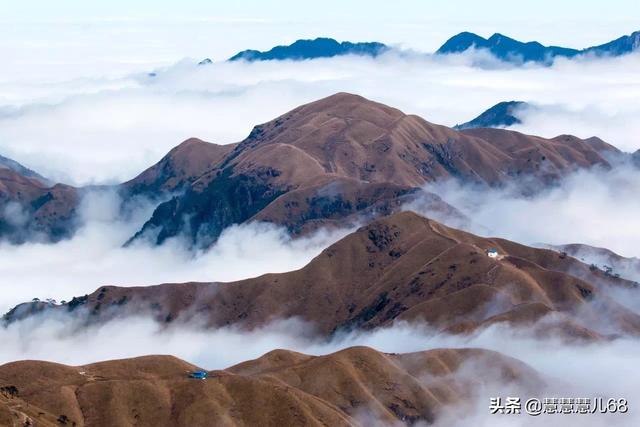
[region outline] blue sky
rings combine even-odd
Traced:
[[[83,0],[20,0],[1,0],[2,12],[8,16],[30,19],[69,17],[74,18],[101,17],[162,17],[169,13],[174,17],[191,17],[214,16],[241,17],[260,16],[269,19],[292,19],[296,20],[335,19],[336,15],[349,16],[349,20],[359,17],[366,19],[415,19],[417,14],[441,19],[459,17],[463,19],[496,19],[497,15],[504,19],[532,18],[541,19],[550,15],[565,18],[590,19],[596,21],[603,18],[632,20],[638,18],[638,3],[634,0],[615,0],[606,2],[599,0],[565,0],[561,1],[541,0],[524,0],[516,2],[512,0],[487,0],[480,2],[469,0],[436,1],[422,0],[400,0],[393,2],[378,0],[350,0],[345,1],[329,0],[314,3],[289,0],[245,0],[241,1],[191,0],[113,0],[109,1]]]
[[[256,42],[271,44],[279,40],[310,36],[310,32],[345,37],[366,37],[394,43],[404,43],[417,48],[428,48],[436,46],[452,33],[468,29],[488,35],[495,31],[506,32],[520,38],[535,38],[544,42],[579,46],[599,42],[604,38],[631,32],[640,26],[640,3],[636,0],[534,0],[487,0],[483,1],[463,0],[438,1],[402,0],[393,1],[369,0],[303,2],[290,0],[262,0],[228,1],[184,0],[180,1],[158,0],[122,0],[100,1],[74,0],[0,0],[0,19],[5,22],[62,22],[80,24],[100,22],[137,21],[177,23],[187,21],[204,22],[210,25],[237,25],[242,27],[251,23],[255,28]]]

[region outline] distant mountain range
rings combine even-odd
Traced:
[[[497,33],[487,39],[471,32],[463,32],[451,38],[436,51],[437,55],[462,53],[472,48],[487,50],[496,57],[503,61],[518,64],[530,62],[549,64],[557,57],[571,58],[583,54],[593,54],[599,56],[620,56],[637,50],[640,45],[640,30],[628,36],[624,36],[604,44],[579,50],[570,48],[555,46],[545,46],[536,41],[528,42],[522,42]],[[234,61],[242,60],[251,62],[256,61],[279,60],[303,60],[321,58],[327,58],[344,55],[354,55],[374,57],[391,50],[396,49],[381,42],[351,42],[347,41],[339,42],[331,38],[322,37],[314,39],[300,39],[289,45],[280,45],[264,51],[250,49],[241,51],[227,60]],[[212,59],[206,58],[199,62],[199,65],[207,65],[212,63]]]
[[[229,61],[245,60],[250,61],[279,60],[300,60],[320,58],[326,58],[343,55],[358,55],[375,57],[391,48],[382,43],[376,42],[339,42],[331,38],[317,38],[312,40],[298,40],[289,45],[277,46],[267,51],[249,50],[245,50],[229,58]]]
[[[580,55],[592,54],[598,56],[618,56],[630,53],[640,48],[640,30],[628,36],[624,36],[604,44],[579,50],[570,48],[554,46],[545,46],[536,41],[528,42],[522,42],[497,33],[486,39],[476,34],[468,32],[462,32],[449,39],[443,46],[439,48],[436,54],[450,54],[461,53],[473,48],[487,50],[496,57],[505,62],[516,63],[534,62],[548,64],[552,63],[555,58],[560,57],[570,58]]]

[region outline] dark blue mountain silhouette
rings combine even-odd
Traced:
[[[473,47],[477,49],[487,49],[495,56],[503,61],[520,63],[533,61],[534,62],[550,62],[557,56],[572,57],[579,54],[579,50],[553,46],[548,47],[536,42],[528,42],[524,43],[497,33],[493,35],[488,39],[484,38],[472,33],[465,32],[457,35],[448,40],[436,53],[438,54],[459,53],[463,52]]]
[[[240,52],[229,59],[229,61],[243,60],[250,61],[279,60],[301,60],[319,58],[325,58],[349,54],[376,57],[390,48],[384,44],[376,42],[361,42],[357,43],[347,42],[338,42],[331,38],[317,38],[313,40],[297,40],[293,44],[284,46],[277,46],[267,51],[247,50]]]
[[[555,46],[545,46],[535,41],[531,42],[522,42],[497,33],[486,39],[471,32],[463,32],[449,39],[436,53],[441,54],[461,53],[471,48],[486,49],[498,58],[506,62],[514,63],[533,62],[549,64],[557,57],[570,58],[582,54],[593,54],[599,56],[619,56],[632,52],[640,47],[640,31],[605,44],[591,47],[581,50]]]
[[[520,119],[515,114],[518,109],[526,108],[529,105],[525,102],[519,101],[506,101],[497,104],[485,111],[477,117],[470,121],[459,125],[454,126],[454,129],[461,130],[465,129],[482,128],[506,127],[522,123]]]

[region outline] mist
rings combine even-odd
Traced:
[[[17,304],[37,298],[42,299],[68,300],[73,296],[88,294],[103,285],[136,286],[193,281],[209,282],[238,280],[274,272],[283,272],[301,268],[328,246],[352,230],[346,229],[329,232],[321,230],[310,236],[293,239],[284,228],[266,223],[252,223],[232,226],[224,230],[216,244],[207,250],[194,252],[180,237],[172,239],[158,247],[142,241],[126,247],[122,246],[142,225],[149,217],[154,204],[141,204],[138,209],[126,218],[119,215],[121,202],[115,192],[95,191],[83,198],[79,211],[83,225],[71,239],[53,243],[29,243],[14,245],[4,242],[0,244],[0,312],[4,313]]]

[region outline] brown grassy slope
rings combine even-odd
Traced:
[[[10,198],[19,199],[21,196],[25,199],[32,198],[38,194],[41,189],[45,188],[45,184],[41,181],[35,178],[23,176],[9,168],[4,168],[0,167],[0,196],[3,198]]]
[[[192,283],[124,288],[105,286],[88,296],[48,310],[84,315],[91,321],[106,321],[114,315],[147,313],[165,323],[197,317],[210,326],[241,325],[249,328],[258,327],[276,319],[296,317],[313,323],[320,333],[329,334],[341,328],[372,328],[388,324],[396,319],[426,321],[438,329],[465,331],[498,321],[511,321],[521,324],[529,324],[550,313],[556,313],[568,335],[595,337],[612,332],[630,334],[640,334],[640,317],[607,297],[607,291],[612,288],[635,289],[632,283],[593,271],[577,260],[554,251],[532,248],[501,239],[488,239],[450,228],[410,212],[403,212],[373,222],[329,247],[302,269],[282,274],[271,274],[231,283]],[[25,304],[7,315],[9,321],[30,313],[33,304]],[[484,252],[489,248],[498,248],[501,259],[490,259]]]
[[[597,144],[570,136],[547,139],[502,129],[474,130],[462,132],[428,122],[417,116],[405,114],[398,110],[349,93],[339,93],[299,107],[272,121],[256,127],[251,136],[237,146],[232,161],[238,171],[248,170],[261,165],[284,171],[278,180],[290,185],[301,185],[319,175],[332,174],[373,182],[389,182],[400,185],[415,186],[444,177],[459,177],[476,180],[491,184],[503,183],[517,175],[532,174],[540,177],[557,176],[575,168],[609,164],[600,153],[618,151],[604,142]]]
[[[466,402],[477,385],[495,382],[519,387],[532,392],[543,385],[535,371],[522,363],[494,352],[476,349],[435,350],[406,354],[385,354],[366,347],[353,347],[330,355],[314,357],[283,350],[273,351],[256,360],[242,363],[223,371],[212,371],[208,380],[187,379],[187,373],[197,368],[174,357],[156,356],[111,361],[76,367],[33,361],[15,362],[0,366],[0,387],[16,387],[17,394],[0,398],[0,422],[11,425],[31,419],[35,426],[61,425],[57,421],[63,414],[68,420],[66,425],[87,426],[274,426],[321,425],[342,426],[367,425],[372,418],[388,424],[395,422],[434,421],[440,410]]]
[[[37,233],[41,238],[55,240],[67,236],[69,231],[72,227],[72,221],[79,199],[79,190],[73,187],[61,184],[50,185],[36,178],[24,176],[8,168],[0,168],[0,238],[5,237],[17,242],[25,241],[32,233]]]

